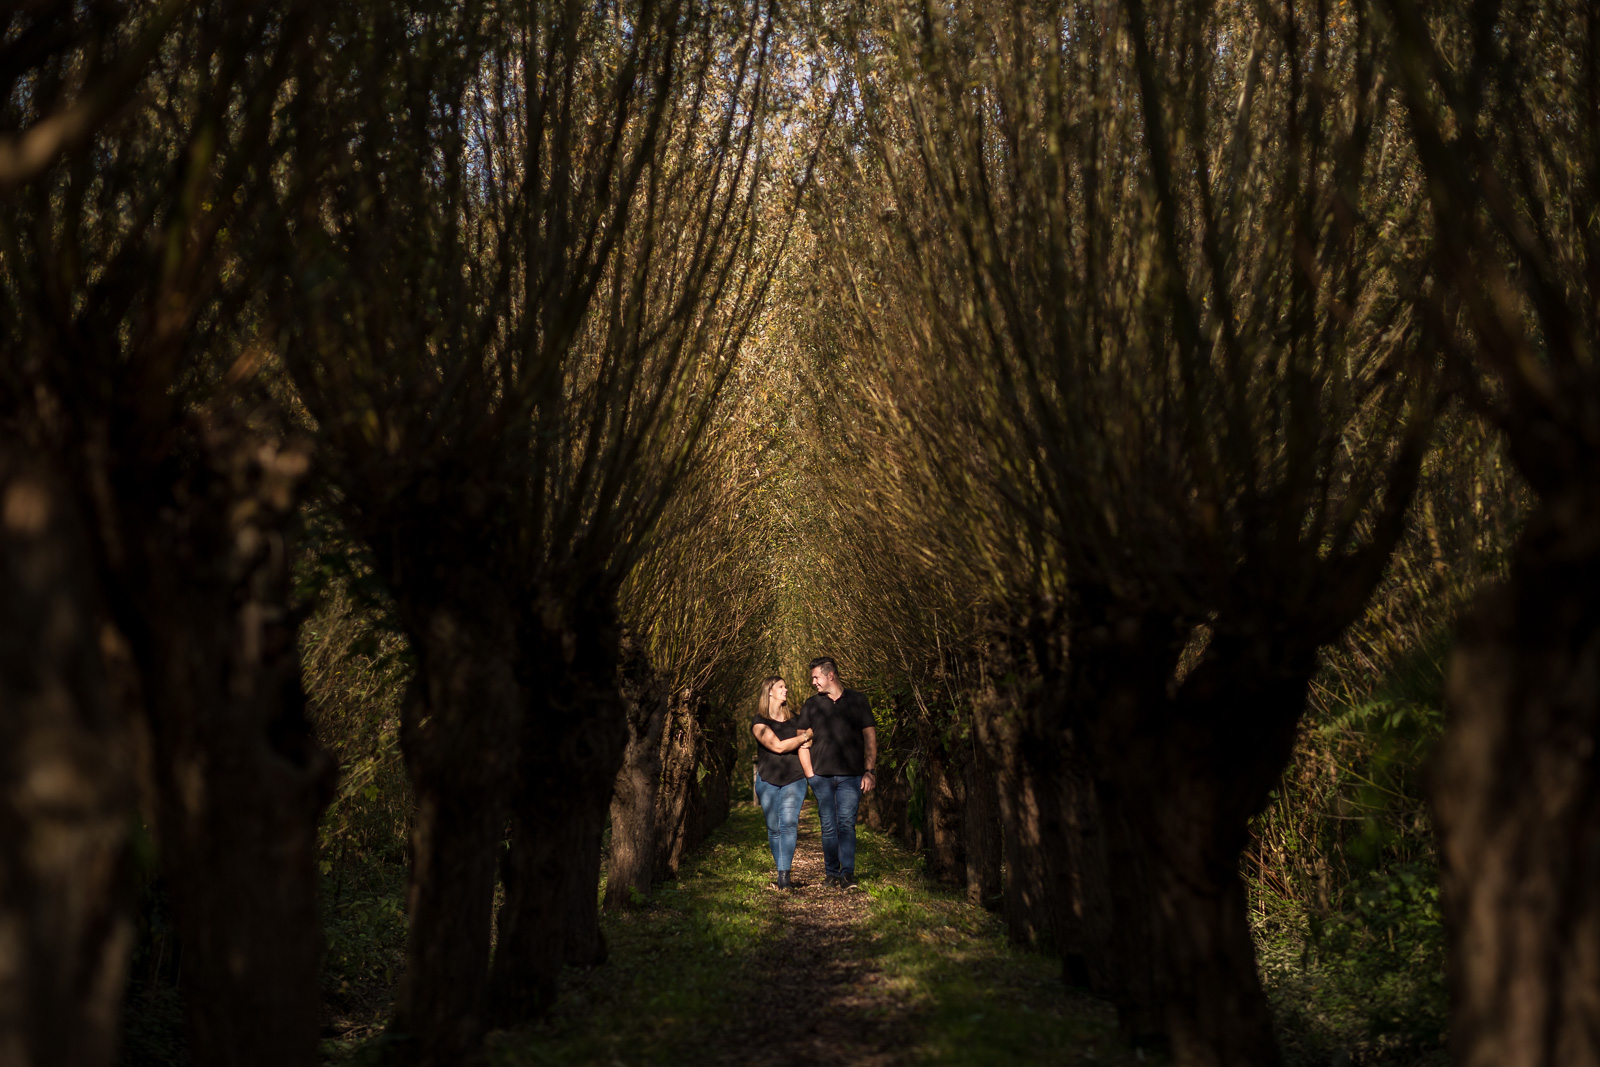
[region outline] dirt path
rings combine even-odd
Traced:
[[[792,876],[803,885],[787,893],[770,890],[765,894],[777,911],[785,934],[771,945],[771,954],[791,991],[764,1018],[733,1030],[722,1063],[770,1065],[802,1063],[848,1063],[879,1067],[900,1062],[909,1037],[906,1007],[891,991],[877,961],[866,925],[868,902],[865,893],[827,888],[815,806],[808,802],[802,817]]]

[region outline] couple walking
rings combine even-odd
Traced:
[[[761,686],[751,729],[758,743],[756,793],[767,822],[770,846],[778,872],[772,886],[784,891],[793,887],[790,875],[796,844],[799,815],[808,784],[817,801],[827,885],[846,890],[858,888],[855,871],[856,817],[862,794],[874,788],[877,751],[875,720],[865,695],[842,687],[834,660],[821,656],[810,663],[810,681],[817,694],[806,700],[796,716],[789,708],[787,683],[779,676],[767,677]]]

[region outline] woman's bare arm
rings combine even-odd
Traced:
[[[753,734],[762,746],[776,753],[788,753],[794,751],[811,740],[812,730],[801,730],[794,738],[779,740],[771,729],[763,723],[757,723],[752,726]]]

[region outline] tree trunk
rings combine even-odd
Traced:
[[[594,720],[571,725],[559,737],[541,730],[538,734],[568,755],[523,770],[534,775],[519,788],[512,821],[511,846],[501,867],[505,896],[499,915],[499,935],[491,977],[492,1019],[497,1026],[512,1026],[537,1018],[555,1002],[561,969],[566,964],[593,965],[604,961],[606,952],[598,924],[598,894],[601,838],[611,790],[625,742],[621,725]]]
[[[514,624],[498,583],[478,573],[440,573],[439,588],[450,597],[430,606],[400,602],[418,661],[417,677],[402,713],[402,746],[415,794],[408,910],[410,922],[407,968],[398,995],[392,1030],[404,1042],[402,1057],[419,1064],[443,1066],[481,1059],[480,1039],[486,1023],[491,920],[497,857],[504,834],[508,797],[515,768],[519,725],[525,713],[514,671]]]
[[[863,797],[866,825],[903,843],[911,840],[909,825],[909,805],[911,790],[906,778],[904,760],[885,760],[881,754],[892,749],[892,744],[880,736],[880,759],[879,768],[883,773],[875,783],[873,791]]]
[[[966,763],[965,802],[963,820],[967,897],[969,903],[993,909],[999,905],[1002,891],[1001,872],[1003,834],[1000,821],[999,796],[993,763],[985,747],[974,736],[968,746],[969,756]]]
[[[1106,855],[1110,884],[1115,886],[1112,993],[1127,1036],[1143,1044],[1154,1030],[1164,1032],[1176,1067],[1269,1067],[1280,1062],[1248,924],[1247,901],[1239,870],[1250,818],[1263,809],[1290,756],[1315,661],[1314,648],[1261,637],[1261,626],[1214,634],[1204,657],[1170,698],[1163,688],[1149,687],[1142,695],[1128,690],[1102,707],[1122,710],[1100,723],[1095,763],[1103,819],[1112,829]],[[1299,632],[1286,625],[1270,632],[1277,635]],[[1166,654],[1153,647],[1152,663]]]
[[[1063,979],[1070,986],[1088,988],[1103,992],[1110,988],[1111,894],[1101,811],[1085,754],[1078,740],[1066,736],[1051,739],[1054,744],[1031,738],[1026,747],[1041,809],[1042,868],[1048,882],[1045,899],[1052,941],[1062,963]]]
[[[539,1017],[555,1002],[562,965],[603,963],[607,952],[598,922],[598,892],[604,824],[628,741],[628,728],[619,685],[619,634],[606,605],[580,602],[541,614],[542,622],[525,624],[522,660],[529,707],[511,823],[510,847],[502,864],[504,902],[499,912],[498,939],[491,975],[491,1015],[496,1025],[511,1026]]]
[[[1117,974],[1113,991],[1125,1037],[1137,1045],[1167,1044],[1174,1064],[1183,1067],[1252,1067],[1279,1063],[1267,1004],[1260,983],[1248,920],[1246,894],[1237,869],[1241,844],[1230,830],[1242,822],[1221,819],[1207,794],[1214,792],[1211,782],[1167,777],[1162,787],[1186,799],[1184,804],[1151,804],[1141,797],[1115,803],[1119,825],[1109,859],[1115,894]]]
[[[981,730],[998,770],[997,787],[1002,825],[1005,872],[1003,891],[1003,912],[1009,941],[1015,946],[1048,950],[1053,948],[1045,857],[1047,848],[1044,837],[1043,812],[1031,766],[1023,755],[1024,736],[1016,716],[1001,712],[985,717]]]
[[[951,768],[948,753],[940,739],[930,736],[924,750],[926,755],[924,808],[926,841],[924,854],[927,872],[934,880],[949,885],[963,885],[966,878],[966,858],[963,847],[962,816],[964,805],[959,772]]]
[[[1447,726],[1436,761],[1432,794],[1440,845],[1442,898],[1447,926],[1453,1007],[1451,1041],[1454,1062],[1465,1067],[1591,1067],[1600,1063],[1600,794],[1595,745],[1600,736],[1600,500],[1589,490],[1546,500],[1532,513],[1515,551],[1507,585],[1485,594],[1463,622],[1446,683]]]
[[[703,800],[703,837],[722,825],[728,819],[731,803],[731,780],[732,770],[737,761],[738,750],[736,724],[725,718],[718,718],[706,732],[705,757],[706,773],[701,781]]]
[[[696,778],[702,732],[696,714],[697,703],[690,692],[686,690],[676,696],[672,702],[663,739],[662,773],[657,812],[657,845],[653,879],[658,883],[674,879],[686,849],[693,846],[690,840],[696,815],[694,809],[699,800]]]
[[[644,899],[651,891],[656,845],[656,805],[661,776],[661,743],[667,711],[667,695],[651,680],[639,680],[626,686],[624,697],[629,732],[621,769],[617,775],[611,807],[611,837],[607,865],[607,885],[603,906],[608,910],[622,909]]]
[[[17,1067],[109,1067],[114,1058],[121,1000],[133,933],[122,890],[127,830],[133,805],[132,771],[126,727],[109,694],[99,646],[104,611],[91,578],[97,571],[83,516],[66,488],[20,447],[9,443],[0,450],[0,940],[9,950],[0,955],[0,1062]]]
[[[304,710],[299,657],[288,603],[293,555],[285,543],[306,455],[219,423],[201,427],[193,453],[171,461],[181,472],[122,469],[116,485],[123,513],[117,529],[132,536],[110,556],[129,550],[115,609],[139,671],[151,745],[157,836],[185,953],[183,975],[194,1059],[207,1064],[318,1064],[321,927],[317,911],[316,828],[333,783],[333,761],[314,741]]]

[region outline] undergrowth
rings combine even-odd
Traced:
[[[1358,1067],[1427,1067],[1446,1063],[1448,1000],[1445,978],[1445,938],[1440,916],[1437,859],[1424,793],[1425,765],[1442,730],[1442,666],[1448,647],[1447,634],[1435,634],[1393,659],[1379,684],[1367,692],[1314,703],[1296,757],[1277,802],[1258,820],[1254,864],[1247,862],[1259,963],[1277,1021],[1280,1044],[1288,1067],[1346,1064]]]

